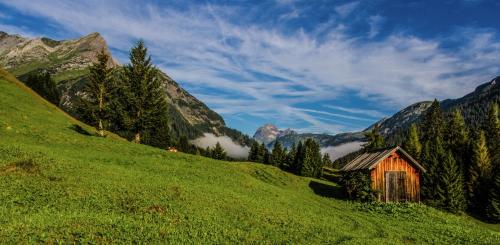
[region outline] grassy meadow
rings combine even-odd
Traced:
[[[198,156],[170,152],[146,146],[133,144],[113,135],[103,138],[86,135],[85,131],[92,133],[92,129],[73,119],[29,90],[4,71],[0,71],[0,243],[112,243],[221,243],[225,244],[244,243],[285,243],[308,244],[326,243],[367,244],[418,244],[425,243],[462,244],[498,244],[500,240],[499,225],[485,225],[469,217],[448,214],[420,204],[385,205],[363,204],[342,200],[338,186],[331,182],[295,176],[273,167],[259,164],[218,161]]]

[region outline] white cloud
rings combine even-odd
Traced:
[[[20,35],[24,37],[34,37],[39,35],[32,32],[21,27],[11,25],[7,25],[3,24],[0,23],[0,31],[2,31],[6,32],[10,34],[16,34]]]
[[[333,161],[346,155],[350,153],[358,150],[362,148],[362,145],[366,142],[356,141],[355,142],[351,142],[343,144],[336,146],[331,146],[324,148],[321,149],[322,154],[327,153],[329,154],[331,160]]]
[[[335,11],[343,18],[344,18],[351,14],[356,8],[359,4],[358,0],[354,2],[348,3],[335,7]]]
[[[114,49],[127,51],[133,42],[142,37],[149,47],[155,62],[176,80],[193,88],[205,87],[223,90],[224,94],[213,95],[202,89],[195,91],[195,95],[223,114],[247,113],[284,124],[288,122],[301,121],[308,123],[308,128],[332,132],[350,130],[350,125],[320,118],[330,112],[315,113],[311,111],[305,111],[298,104],[305,103],[322,104],[348,91],[352,97],[360,97],[372,103],[372,107],[397,109],[421,100],[455,98],[473,90],[475,86],[500,73],[500,44],[495,39],[493,33],[479,30],[464,30],[461,37],[467,39],[462,49],[450,52],[440,48],[441,40],[426,40],[404,34],[394,34],[376,41],[362,42],[347,36],[345,26],[333,20],[327,24],[335,28],[320,27],[310,33],[328,32],[321,42],[312,34],[299,30],[291,34],[285,34],[275,27],[263,26],[256,24],[237,24],[234,20],[244,11],[215,5],[203,6],[192,6],[183,11],[172,7],[163,8],[133,1],[64,1],[60,0],[32,1],[24,0],[10,1],[0,0],[5,4],[30,14],[49,18],[66,29],[83,35],[95,31],[100,32]],[[358,2],[338,8],[339,14],[348,15],[354,10]],[[254,72],[283,78],[279,81],[256,76]],[[377,112],[368,112],[370,116],[377,117]],[[368,122],[359,116],[354,117],[362,122]],[[373,36],[381,29],[374,29]]]
[[[205,133],[203,137],[198,138],[192,141],[192,143],[199,147],[205,148],[209,147],[212,148],[219,142],[226,152],[227,152],[228,156],[239,159],[245,159],[248,157],[249,147],[244,147],[236,143],[230,138],[227,136],[222,136],[218,137],[213,134],[209,133]]]
[[[370,16],[368,19],[368,23],[370,27],[370,29],[368,33],[368,37],[371,38],[372,38],[378,35],[385,20],[385,18],[379,15],[373,15],[375,16]]]
[[[281,20],[288,20],[298,18],[300,15],[299,11],[296,9],[295,9],[290,12],[283,14],[278,18]]]
[[[332,105],[324,105],[324,107],[325,107],[346,112],[355,114],[366,115],[375,118],[382,118],[388,116],[376,110],[371,110],[355,108],[350,108]]]

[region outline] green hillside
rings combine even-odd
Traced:
[[[79,123],[36,95],[5,72],[0,71],[0,244],[43,242],[47,243],[66,242],[133,242],[156,243],[163,242],[186,243],[318,243],[458,243],[493,244],[500,240],[499,226],[486,226],[470,218],[450,215],[422,205],[363,205],[338,199],[338,187],[327,182],[294,176],[272,167],[256,164],[223,162],[180,153],[171,153],[146,146],[133,144],[116,137],[100,138],[87,135],[83,132],[92,130],[82,124],[83,129],[73,126]]]

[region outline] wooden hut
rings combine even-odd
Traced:
[[[369,173],[371,181],[371,186],[378,194],[378,200],[383,202],[420,201],[420,190],[422,174],[426,171],[421,164],[420,164],[405,151],[400,146],[391,148],[363,153],[341,168],[341,171],[365,171]]]

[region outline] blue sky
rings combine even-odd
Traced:
[[[100,32],[107,41],[115,57],[122,63],[126,63],[128,50],[134,42],[141,38],[145,40],[157,65],[190,92],[223,116],[229,126],[251,135],[259,125],[270,122],[281,128],[292,128],[302,132],[336,133],[363,129],[385,116],[389,116],[408,105],[423,100],[454,98],[462,96],[500,73],[500,1],[491,0],[395,1],[372,0],[346,1],[279,0],[259,1],[129,1],[14,0],[0,0],[0,30],[33,37],[45,36],[57,39],[75,38],[93,32]]]

